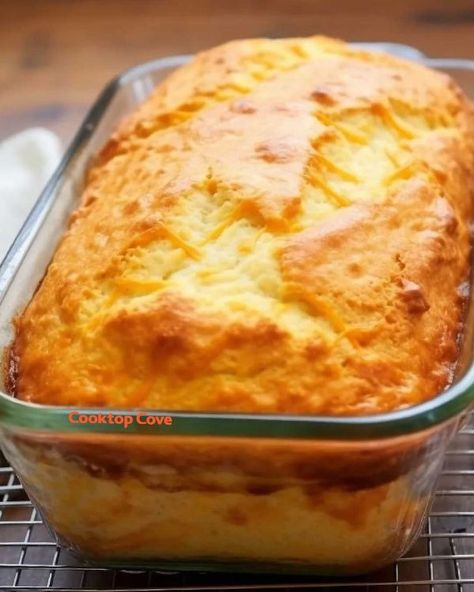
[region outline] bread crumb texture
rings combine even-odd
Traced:
[[[18,322],[12,354],[17,365],[16,394],[24,400],[62,405],[347,415],[364,415],[404,408],[435,396],[449,384],[458,353],[463,311],[462,287],[468,276],[474,157],[474,123],[472,106],[449,76],[393,57],[356,50],[339,41],[316,37],[302,39],[234,41],[203,53],[172,74],[115,133],[88,174],[82,200],[38,290]]]

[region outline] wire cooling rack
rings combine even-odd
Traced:
[[[332,590],[369,589],[394,592],[474,592],[474,414],[470,423],[458,436],[448,453],[433,507],[424,532],[408,555],[392,566],[369,576],[344,580],[266,575],[185,573],[154,571],[121,570],[85,566],[58,545],[43,523],[41,517],[31,503],[11,468],[1,459],[0,472],[0,590],[54,590],[68,592],[79,590],[100,591],[116,590],[129,591],[149,591],[190,590],[194,591],[223,590],[241,591],[246,590]]]

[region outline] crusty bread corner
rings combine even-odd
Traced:
[[[16,366],[16,395],[25,400],[62,405],[347,415],[371,414],[403,408],[435,396],[449,384],[458,354],[467,281],[474,160],[474,122],[472,108],[455,83],[446,75],[389,56],[364,53],[335,40],[314,37],[305,39],[235,41],[203,53],[170,76],[116,132],[89,173],[82,200],[38,290],[18,321],[12,356]]]

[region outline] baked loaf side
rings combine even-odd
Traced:
[[[35,296],[19,319],[12,353],[17,397],[49,404],[350,415],[370,414],[403,408],[434,396],[449,384],[456,361],[469,264],[471,204],[474,163],[474,121],[472,108],[455,83],[446,75],[392,57],[357,51],[340,42],[316,37],[306,39],[236,41],[203,53],[168,78],[142,107],[119,128],[90,171],[81,202]]]

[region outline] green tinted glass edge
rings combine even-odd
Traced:
[[[0,392],[0,427],[54,432],[113,433],[125,436],[129,434],[210,436],[278,438],[349,440],[362,440],[392,437],[425,430],[461,414],[474,402],[474,388],[471,375],[469,385],[462,381],[434,399],[422,404],[401,411],[362,417],[338,417],[220,413],[181,412],[163,410],[91,408],[75,408],[40,405],[17,400]],[[78,416],[110,416],[114,422],[116,416],[127,416],[129,425],[125,428],[124,423],[79,423]],[[169,416],[171,424],[146,424],[146,418],[162,419]]]

